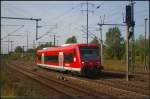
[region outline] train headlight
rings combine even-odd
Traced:
[[[76,62],[76,57],[73,58],[74,62]]]
[[[84,64],[86,62],[83,61],[80,63]]]

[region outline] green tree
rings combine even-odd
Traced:
[[[37,47],[37,49],[42,49],[46,47],[51,47],[55,46],[51,43],[53,42],[47,42],[46,44],[42,44]]]
[[[91,42],[89,43],[92,44],[98,44],[96,45],[100,46],[100,43],[97,37],[95,36]]]
[[[145,39],[143,35],[138,35],[140,36],[136,39],[135,44],[135,56],[140,58],[140,61],[143,62],[144,62],[145,56],[144,58],[146,52],[146,55],[148,55],[148,39],[146,39],[146,49],[145,46]]]
[[[28,48],[27,53],[33,53],[33,54],[37,51],[34,49],[29,49]]]
[[[75,36],[73,36],[71,37],[66,40],[66,44],[69,43],[77,43],[77,40]]]
[[[108,32],[106,32],[106,39],[105,43],[107,46],[105,49],[105,56],[106,58],[115,59],[119,59],[119,60],[123,57],[125,50],[125,43],[124,38],[121,37],[121,33],[118,27],[112,27],[114,28],[109,28]]]
[[[22,47],[21,49],[21,46],[17,46],[15,50],[15,52],[20,53],[22,53],[24,51]]]

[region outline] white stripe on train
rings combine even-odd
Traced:
[[[76,71],[80,72],[82,70],[79,68],[66,67],[53,65],[41,64],[36,64],[38,65],[46,68],[50,68],[60,70],[65,70]]]

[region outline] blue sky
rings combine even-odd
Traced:
[[[59,45],[64,44],[67,38],[72,36],[74,35],[77,37],[78,43],[86,43],[85,35],[82,34],[85,34],[81,31],[82,27],[82,25],[86,26],[86,12],[81,12],[81,10],[85,10],[87,5],[83,5],[81,8],[81,3],[87,3],[84,1],[2,1],[1,4],[1,16],[8,17],[35,18],[39,18],[43,19],[39,23],[39,25],[43,27],[39,28],[39,32],[38,36],[40,36],[45,33],[49,31],[49,34],[38,40],[37,43],[38,45],[38,42],[44,42],[53,41],[53,37],[51,36],[55,33],[58,36],[60,36],[55,39],[58,40]],[[126,14],[125,13],[125,6],[130,2],[126,1],[90,1],[88,2],[94,4],[94,7],[89,5],[89,9],[94,11],[94,13],[89,13],[89,31],[99,37],[99,31],[97,31],[98,28],[97,23],[100,22],[100,16],[102,16],[102,19],[105,13],[105,23],[118,23],[122,24],[123,20],[122,17],[122,13]],[[17,46],[26,46],[26,37],[27,31],[29,34],[29,47],[33,47],[33,40],[35,40],[35,22],[33,21],[17,20],[11,20],[1,19],[1,24],[4,25],[23,25],[25,26],[13,34],[19,34],[24,35],[26,36],[14,37],[9,37],[10,40],[16,41],[13,44],[13,49]],[[137,38],[140,34],[144,35],[145,31],[144,24],[144,18],[149,18],[149,10],[148,1],[135,1],[134,12],[135,24],[135,37]],[[17,27],[1,26],[1,38],[2,38],[18,28],[20,27]],[[107,31],[110,26],[103,26],[103,40],[105,40],[105,36]],[[126,28],[124,27],[119,27],[121,31],[123,37],[125,38],[126,34]],[[1,47],[3,52],[7,52],[7,43],[2,43],[2,47]],[[148,38],[149,28],[149,23],[147,23],[147,36]],[[96,9],[97,6],[102,4],[102,6],[98,9]],[[53,27],[57,24],[57,28]],[[91,36],[88,40],[92,40]],[[6,37],[5,41],[8,40]]]

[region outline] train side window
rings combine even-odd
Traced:
[[[72,63],[73,61],[73,54],[64,54],[64,62],[67,62]]]
[[[54,63],[58,62],[58,56],[56,55],[52,56],[46,56],[44,57],[44,61],[49,62],[54,62]]]
[[[38,60],[41,61],[41,56],[38,55]]]

